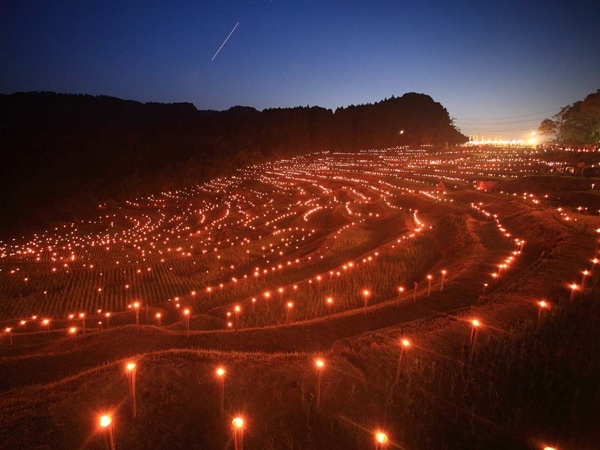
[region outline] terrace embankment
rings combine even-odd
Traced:
[[[307,188],[271,195],[284,177],[256,192],[235,188],[237,207],[225,207],[226,182],[204,188],[216,199],[201,207],[214,224],[206,230],[194,208],[185,217],[196,227],[193,237],[174,214],[181,209],[167,207],[151,216],[174,220],[158,224],[151,247],[163,252],[140,264],[130,242],[110,250],[96,246],[86,259],[57,270],[59,282],[75,284],[75,273],[110,278],[123,301],[144,291],[124,296],[132,279],[144,281],[131,287],[170,287],[143,298],[146,309],[139,326],[131,325],[140,310],[111,309],[111,329],[101,329],[99,311],[80,321],[56,318],[53,327],[16,330],[14,347],[2,333],[0,383],[0,448],[101,448],[96,414],[113,411],[118,448],[224,448],[231,444],[231,417],[239,413],[248,418],[247,448],[360,449],[373,447],[372,432],[380,427],[390,433],[390,447],[419,449],[464,448],[537,449],[563,427],[569,435],[591,436],[597,429],[600,307],[596,301],[600,280],[597,268],[570,300],[569,283],[578,283],[598,248],[591,235],[524,197],[473,191],[470,179],[449,187],[449,193],[433,191],[439,172],[420,181],[403,167],[397,172],[382,171],[364,183],[353,179],[359,168],[327,182],[347,192],[329,204],[317,177],[302,181]],[[95,282],[54,296],[54,300],[91,311],[100,291]],[[26,284],[32,291],[37,278],[31,262],[10,268],[15,276],[5,278],[15,288],[10,300],[20,306],[19,290]],[[132,417],[123,365],[132,359],[138,364],[138,417]],[[245,313],[238,331],[225,330],[224,312],[240,302]],[[216,366],[226,367],[224,410],[219,414]],[[317,402],[315,355],[325,358],[321,404]],[[266,276],[238,287],[230,277],[253,276],[257,266]],[[283,307],[296,282],[299,286],[291,319]],[[336,289],[335,309],[326,308],[327,289]],[[181,312],[189,305],[194,312],[188,332]],[[574,440],[557,448],[596,448]],[[102,267],[82,268],[102,254]],[[268,292],[253,310],[249,298]],[[179,243],[195,248],[184,257],[179,251]],[[247,318],[261,309],[268,311],[253,323]],[[85,329],[70,334],[66,327],[77,324]],[[205,286],[220,286],[217,291],[206,291],[196,297]],[[350,259],[355,265],[344,274],[344,266]],[[401,338],[411,341],[402,354]],[[219,315],[202,314],[220,307]],[[77,294],[86,290],[88,304]],[[540,299],[547,299],[547,308],[541,310]],[[171,241],[157,240],[169,232]],[[424,160],[423,171],[434,169]],[[158,208],[153,200],[145,207]]]
[[[338,340],[370,331],[428,317],[448,314],[476,303],[482,291],[483,281],[489,278],[490,266],[508,253],[506,242],[502,239],[493,222],[476,218],[468,212],[454,218],[454,232],[461,236],[449,236],[446,228],[442,226],[435,236],[435,241],[445,243],[445,256],[434,263],[430,270],[438,272],[443,268],[449,272],[442,291],[438,281],[429,290],[426,279],[420,282],[416,292],[416,302],[413,289],[409,290],[399,298],[395,296],[367,308],[348,311],[322,318],[279,326],[257,328],[232,331],[190,332],[188,337],[180,331],[175,332],[152,326],[137,327],[133,326],[122,327],[51,343],[28,356],[4,358],[1,385],[6,389],[16,386],[34,383],[45,383],[111,361],[144,353],[175,348],[202,348],[223,350],[277,352],[326,351]],[[40,364],[44,365],[49,370],[39,371]],[[454,244],[445,241],[453,239]]]
[[[597,382],[600,330],[597,326],[600,312],[596,302],[600,283],[600,272],[590,272],[583,293],[580,286],[572,298],[568,284],[581,282],[581,271],[590,268],[595,249],[593,240],[537,209],[516,201],[489,205],[488,210],[498,214],[508,229],[519,231],[529,247],[529,257],[522,259],[520,270],[488,293],[479,304],[447,316],[421,319],[338,341],[328,357],[350,362],[359,373],[359,379],[371,380],[371,393],[384,408],[384,417],[393,417],[396,422],[415,426],[396,428],[401,444],[418,443],[420,448],[438,448],[446,443],[468,442],[468,448],[498,448],[535,449],[550,445],[560,448],[594,449],[600,437],[597,417],[598,393]],[[402,338],[410,341],[400,367],[398,360]],[[390,381],[396,377],[400,374],[398,386]],[[480,323],[476,329],[472,322],[476,319]],[[539,302],[546,299],[545,309]]]
[[[543,442],[562,442],[561,448],[593,449],[595,422],[579,406],[594,410],[594,389],[589,376],[594,360],[582,371],[574,364],[562,364],[565,349],[556,352],[555,343],[565,341],[570,354],[582,360],[597,353],[597,340],[581,346],[578,333],[556,333],[559,327],[579,322],[576,328],[586,336],[597,316],[585,316],[591,311],[577,298],[569,304],[567,291],[558,289],[553,307],[542,320],[542,327],[536,329],[538,290],[550,292],[578,275],[591,241],[554,220],[537,230],[539,240],[547,244],[545,258],[526,246],[522,260],[475,306],[423,319],[402,321],[354,336],[381,313],[389,314],[406,306],[391,299],[355,315],[357,330],[322,350],[327,363],[323,378],[321,406],[315,409],[315,377],[311,354],[220,351],[186,349],[159,351],[156,345],[163,340],[170,347],[200,345],[194,339],[220,338],[223,345],[241,345],[252,337],[276,345],[276,339],[285,339],[284,345],[315,350],[306,344],[315,342],[322,327],[345,330],[340,324],[352,314],[291,326],[266,329],[184,335],[150,327],[127,327],[84,336],[74,356],[70,341],[54,348],[64,359],[37,360],[31,367],[11,367],[26,382],[44,382],[39,373],[39,363],[48,363],[45,371],[53,372],[57,363],[69,368],[74,375],[44,386],[21,387],[4,393],[0,401],[4,413],[0,421],[4,445],[61,448],[102,448],[91,422],[98,411],[113,410],[117,421],[117,443],[124,448],[185,448],[192,441],[205,448],[221,448],[229,438],[230,416],[241,411],[247,415],[251,429],[245,438],[248,448],[259,442],[266,448],[303,448],[360,449],[372,445],[370,430],[382,426],[400,448],[450,448],[463,441],[466,448],[535,449]],[[466,295],[469,284],[481,288],[477,269],[489,278],[488,258],[505,254],[507,241],[500,239],[495,222],[472,218],[467,221],[470,231],[465,258],[445,266],[452,275],[441,293],[437,287],[428,299],[422,287],[414,306],[436,307],[433,302]],[[113,358],[134,355],[139,365],[137,419],[131,418],[122,361]],[[219,418],[214,368],[222,364],[227,368],[225,407],[227,418]],[[478,318],[482,324],[470,362],[468,345],[472,318]],[[519,203],[506,206],[514,214],[515,227],[531,209]],[[411,345],[398,365],[399,338],[409,338]],[[89,372],[74,365],[75,356],[88,359]],[[565,408],[577,416],[577,424],[565,419]],[[547,230],[546,238],[558,235],[562,238],[544,240],[539,230]],[[114,362],[98,365],[98,356]],[[567,394],[578,402],[564,403]],[[600,281],[597,274],[592,281],[597,286]],[[554,355],[556,362],[543,360]]]

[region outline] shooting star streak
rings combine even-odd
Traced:
[[[211,59],[211,61],[213,61],[219,53],[236,29],[240,22],[238,21],[233,28],[229,34],[218,49],[214,55]]]

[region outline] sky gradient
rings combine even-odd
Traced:
[[[0,72],[0,93],[42,90],[69,93],[101,94],[145,102],[191,102],[199,109],[223,110],[238,104],[259,109],[313,105],[331,108],[370,103],[409,92],[425,93],[445,106],[462,133],[490,137],[523,138],[536,129],[542,119],[600,89],[600,9],[595,1],[519,1],[513,0],[444,2],[432,0],[380,1],[275,0],[135,1],[26,0],[3,5],[0,11],[0,47],[3,63]],[[213,56],[239,21],[238,25],[218,54]]]

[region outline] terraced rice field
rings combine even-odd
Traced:
[[[560,204],[555,192],[518,192],[520,179],[557,166],[531,150],[461,149],[443,151],[400,148],[346,154],[321,153],[247,167],[232,176],[182,190],[132,200],[115,208],[99,204],[97,220],[64,224],[37,234],[0,243],[0,315],[3,331],[0,341],[0,432],[2,448],[103,448],[107,431],[97,426],[100,413],[111,412],[116,448],[234,448],[231,419],[238,414],[246,418],[243,443],[246,448],[539,448],[544,439],[590,448],[597,433],[583,410],[570,422],[557,426],[566,409],[584,408],[578,402],[565,404],[565,397],[582,395],[589,377],[597,376],[597,362],[564,375],[554,372],[543,340],[578,316],[595,317],[599,310],[585,302],[598,294],[598,212],[572,204]],[[131,384],[126,384],[125,364],[135,360],[138,391],[133,415]],[[521,373],[537,353],[547,359]],[[217,382],[216,367],[225,369],[224,390]],[[375,442],[376,432],[386,432],[388,443]],[[597,327],[581,327],[580,333],[598,334]],[[324,367],[314,367],[314,358],[323,358]]]

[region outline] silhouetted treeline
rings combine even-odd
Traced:
[[[584,100],[576,102],[560,109],[560,111],[551,118],[547,118],[542,121],[538,129],[541,134],[551,137],[554,143],[561,145],[586,146],[597,146],[600,142],[600,88],[594,93],[587,95]]]
[[[59,219],[70,219],[80,211],[88,210],[96,203],[133,197],[151,192],[200,183],[215,176],[227,174],[239,167],[268,158],[281,157],[322,150],[346,151],[402,145],[458,143],[467,140],[453,126],[446,110],[427,95],[411,93],[372,104],[340,108],[334,111],[318,107],[300,107],[259,111],[250,107],[234,107],[226,111],[199,111],[190,103],[163,104],[128,101],[112,97],[35,92],[0,95],[0,209],[0,231],[11,231],[37,227]]]

